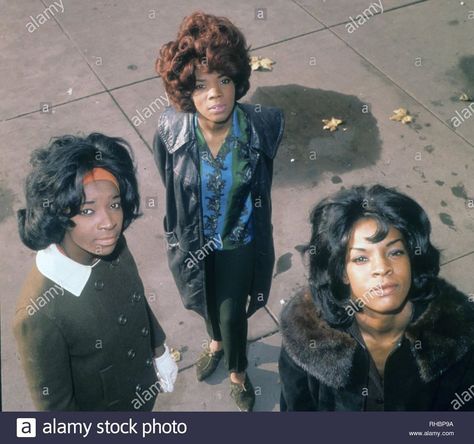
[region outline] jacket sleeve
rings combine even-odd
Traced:
[[[164,347],[163,347],[166,337],[164,331],[159,323],[150,306],[148,302],[145,297],[145,303],[151,329],[150,333],[151,337],[152,347],[155,357],[158,357],[162,355],[164,351]]]
[[[154,159],[161,178],[164,185],[166,186],[166,181],[165,176],[166,166],[167,150],[165,145],[160,136],[158,128],[154,134],[153,145],[153,149]]]
[[[282,140],[284,134],[285,124],[285,119],[283,111],[279,110],[278,110],[279,130],[276,143],[276,150],[277,150]]]
[[[311,395],[310,388],[308,384],[308,376],[306,372],[293,361],[286,351],[284,346],[282,346],[279,361],[279,371],[281,384],[280,411],[316,411],[317,407]]]
[[[37,312],[30,316],[21,311],[14,324],[14,334],[18,344],[20,357],[25,371],[28,384],[36,408],[41,411],[51,411],[78,410],[74,395],[70,357],[66,341],[57,325],[48,317],[41,312]]]
[[[263,145],[264,151],[267,156],[268,157],[273,160],[276,156],[279,146],[282,140],[284,134],[285,124],[285,118],[283,113],[280,109],[276,108],[267,108],[267,111],[263,117],[262,122],[263,126],[267,128],[274,128],[274,130],[268,138]]]

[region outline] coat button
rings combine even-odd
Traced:
[[[137,392],[137,393],[142,391],[142,386],[139,384],[137,384],[135,388],[135,392]]]
[[[132,298],[132,302],[136,303],[140,301],[141,299],[141,294],[139,293],[133,293]]]
[[[149,335],[149,328],[147,327],[143,327],[141,331],[142,336],[144,336],[145,337]]]
[[[114,268],[118,266],[120,262],[120,258],[118,257],[116,258],[110,262],[110,268]]]
[[[127,323],[127,319],[125,315],[121,314],[118,318],[118,323],[121,325],[125,325]]]
[[[145,364],[147,367],[151,367],[153,365],[153,361],[152,358],[148,358],[145,363]]]
[[[132,349],[131,349],[127,352],[127,357],[128,355],[129,359],[134,359],[134,358],[136,354],[136,352]]]
[[[95,289],[100,291],[101,290],[104,288],[104,282],[101,280],[97,280],[94,284]]]

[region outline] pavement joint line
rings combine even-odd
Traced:
[[[349,20],[344,21],[331,25],[327,25],[315,16],[302,5],[298,3],[298,0],[291,0],[312,17],[324,26],[324,29],[328,29],[352,22]],[[380,13],[373,15],[376,16],[390,12],[400,9],[408,7],[421,3],[427,2],[430,0],[417,0],[410,3],[403,5],[395,6]]]
[[[280,40],[270,43],[252,48],[251,52],[270,47],[293,40],[313,34],[314,34],[322,31],[326,29],[325,28],[314,30],[311,31],[293,36]]]
[[[251,344],[258,341],[272,336],[279,333],[280,332],[280,328],[276,328],[278,329],[272,330],[269,332],[261,335],[248,341],[249,344]]]
[[[70,100],[66,102],[62,102],[55,104],[52,105],[52,108],[56,108],[62,106],[79,101],[107,93],[106,89],[105,91],[101,91],[84,96],[73,99]],[[35,110],[27,112],[21,114],[4,119],[0,122],[5,122],[13,120],[37,113],[41,113],[41,110]]]
[[[275,323],[279,328],[279,323],[278,318],[268,306],[265,306],[264,308]]]
[[[446,261],[446,262],[441,263],[440,266],[444,266],[451,263],[464,258],[473,254],[474,254],[474,250],[469,252],[468,252],[459,256]]]
[[[76,50],[85,62],[93,74],[102,86],[106,92],[110,97],[120,111],[147,148],[152,153],[152,149],[148,143],[137,129],[115,98],[103,81],[93,68],[83,53],[80,49],[77,44],[62,25],[56,16],[53,16],[53,19],[66,37],[71,41]],[[45,4],[45,0],[41,0],[46,9],[49,6]]]
[[[156,75],[154,76],[142,79],[136,81],[121,85],[111,88],[107,88],[101,91],[84,96],[75,98],[68,101],[55,104],[52,105],[52,108],[54,108],[76,102],[85,99],[106,93],[111,92],[118,90],[141,83],[160,78],[160,76]],[[40,110],[32,110],[34,111],[29,111],[21,114],[6,118],[0,121],[0,122],[4,122],[27,116],[33,114],[41,112]]]
[[[138,84],[144,82],[152,80],[161,78],[160,76],[156,75],[154,75],[154,76],[142,79],[132,82],[114,87],[109,89],[110,92],[121,89]]]

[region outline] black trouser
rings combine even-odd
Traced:
[[[247,366],[246,348],[247,340],[247,325],[246,306],[251,287],[255,260],[254,245],[253,241],[245,246],[230,250],[216,250],[210,253],[205,259],[206,281],[206,295],[208,311],[208,319],[206,323],[207,331],[212,340],[222,341],[228,372],[243,372]]]

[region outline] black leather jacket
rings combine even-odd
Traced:
[[[185,307],[194,310],[207,319],[204,261],[198,261],[196,265],[189,267],[191,254],[202,248],[204,244],[203,233],[203,220],[200,191],[199,160],[198,149],[192,113],[181,113],[168,106],[160,117],[153,144],[155,161],[166,189],[166,209],[164,223],[165,236],[167,243],[168,263]],[[283,134],[284,120],[282,113],[279,109],[236,103],[245,113],[248,119],[250,135],[249,139],[252,174],[253,225],[255,230],[256,262],[251,293],[251,301],[247,312],[248,316],[266,304],[269,295],[275,258],[273,242],[271,218],[271,189],[273,169],[273,161]]]

